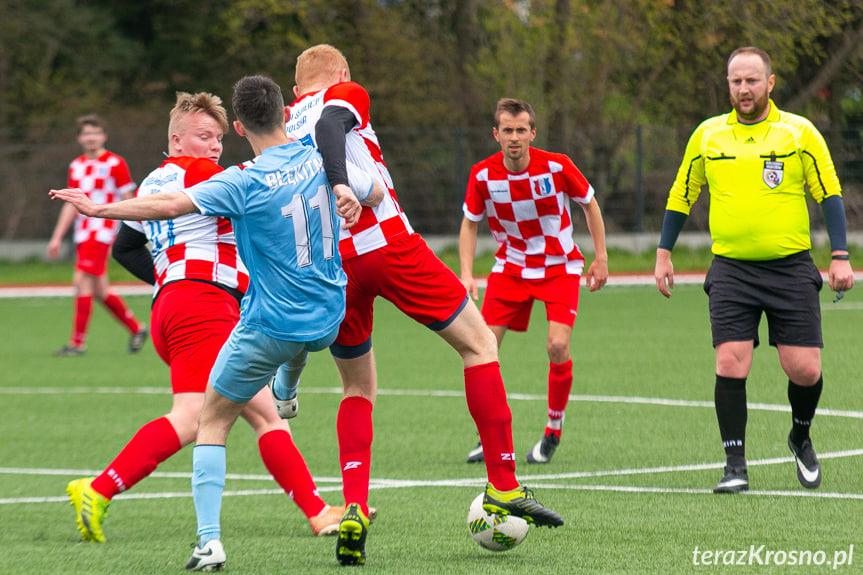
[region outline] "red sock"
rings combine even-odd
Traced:
[[[169,420],[164,416],[143,425],[111,463],[92,483],[93,489],[108,499],[130,488],[153,472],[157,466],[182,448],[177,434]]]
[[[75,299],[75,313],[73,323],[72,344],[76,346],[80,346],[84,344],[87,337],[88,327],[92,310],[92,296],[77,296]]]
[[[326,505],[318,493],[317,488],[303,457],[293,441],[290,433],[282,429],[277,429],[264,434],[259,440],[259,450],[263,461],[267,469],[277,482],[308,518],[318,515]]]
[[[515,460],[512,439],[511,423],[512,419],[498,361],[465,369],[465,393],[468,407],[477,427],[485,455],[484,459],[487,471],[488,479],[497,490],[508,491],[519,487],[515,474]]]
[[[337,432],[343,483],[343,492],[346,504],[358,503],[366,515],[368,515],[368,499],[370,472],[371,446],[373,438],[372,403],[367,399],[355,396],[342,399],[337,417]]]
[[[549,363],[548,392],[548,419],[563,419],[573,382],[572,361],[571,359],[566,362],[561,364]],[[546,435],[553,434],[560,438],[561,433],[561,429],[553,429],[547,426],[546,431]]]
[[[130,333],[134,334],[138,332],[142,329],[142,325],[135,317],[133,313],[126,305],[123,299],[112,293],[107,295],[103,302],[107,309],[122,323],[126,326]]]

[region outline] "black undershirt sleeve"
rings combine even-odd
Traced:
[[[666,210],[664,216],[662,224],[660,241],[658,247],[663,249],[672,250],[676,242],[686,220],[688,216],[686,214],[672,210]]]
[[[153,260],[149,250],[146,246],[148,241],[146,235],[122,223],[112,247],[112,255],[122,266],[139,279],[151,285],[155,285],[155,276]]]
[[[349,185],[346,165],[345,136],[356,124],[356,119],[352,112],[344,108],[333,106],[327,106],[323,111],[315,127],[315,138],[318,149],[323,157],[326,175],[331,185],[343,184]]]
[[[844,202],[840,196],[834,195],[826,198],[822,201],[821,205],[830,242],[831,251],[847,251],[847,239],[844,206]]]

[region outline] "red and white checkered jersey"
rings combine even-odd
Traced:
[[[134,191],[135,187],[125,160],[112,152],[107,151],[97,158],[93,159],[83,155],[72,161],[69,166],[67,180],[67,188],[80,188],[94,204],[106,204],[119,201],[124,193]],[[79,214],[75,220],[74,240],[76,244],[89,240],[93,240],[106,244],[112,243],[119,228],[118,221],[85,216]]]
[[[124,222],[129,226],[145,234],[150,242],[155,266],[156,293],[167,283],[184,279],[201,280],[220,284],[245,293],[248,287],[249,279],[246,267],[237,255],[236,240],[230,221],[224,218],[191,213],[174,219],[162,221]],[[221,167],[207,158],[177,157],[168,157],[162,165],[147,176],[137,192],[137,198],[164,192],[179,192],[222,171]]]
[[[574,241],[569,199],[584,204],[590,203],[595,191],[576,166],[566,155],[530,148],[530,162],[527,170],[521,173],[512,173],[504,167],[502,151],[474,165],[469,178],[463,212],[469,220],[479,222],[487,214],[490,229],[499,246],[492,271],[529,279],[539,279],[565,274],[581,275],[585,258]]]
[[[372,251],[413,232],[407,217],[399,205],[390,173],[385,165],[377,137],[371,125],[369,115],[369,96],[363,87],[353,82],[343,82],[320,91],[302,95],[290,105],[290,118],[286,125],[286,134],[297,138],[307,145],[315,146],[315,126],[326,106],[338,106],[349,110],[356,119],[356,125],[346,136],[346,159],[384,183],[389,192],[378,206],[372,208],[364,206],[359,221],[350,229],[340,231],[339,247],[342,258],[346,259]]]

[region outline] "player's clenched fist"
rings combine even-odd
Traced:
[[[362,206],[349,186],[342,184],[337,184],[332,188],[336,197],[337,215],[345,219],[344,229],[348,229],[357,223],[362,210]]]

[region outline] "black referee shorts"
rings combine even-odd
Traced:
[[[766,261],[745,261],[715,256],[706,277],[703,288],[709,297],[709,309],[714,347],[723,342],[754,340],[755,346],[759,344],[758,330],[762,312],[767,316],[770,346],[779,344],[806,347],[823,347],[819,294],[823,281],[807,250],[781,259]]]

